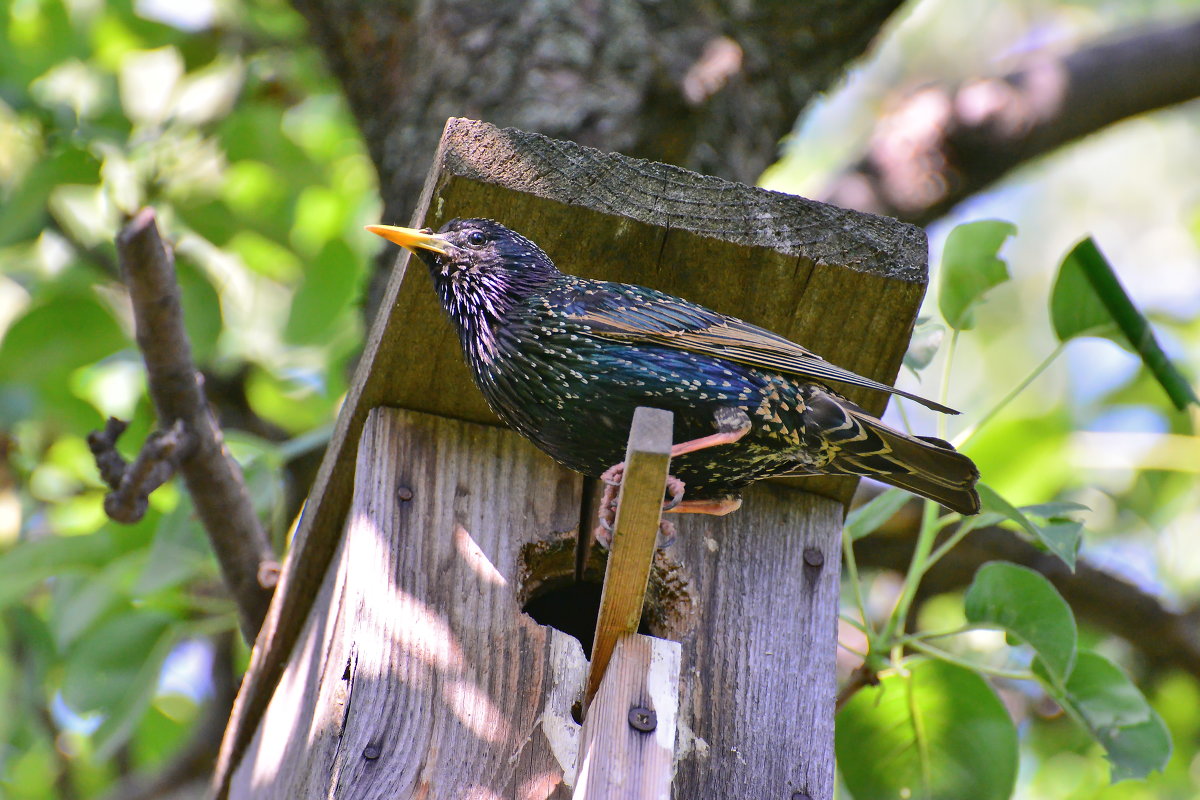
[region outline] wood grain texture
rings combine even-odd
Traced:
[[[832,800],[834,781],[833,727],[836,686],[834,672],[840,563],[841,505],[835,501],[778,484],[759,484],[748,491],[742,511],[723,517],[681,516],[676,541],[660,558],[694,591],[693,614],[670,616],[650,629],[652,634],[682,642],[682,663],[679,758],[674,785],[677,798],[766,798]]]
[[[515,597],[522,544],[571,536],[578,519],[580,479],[553,464],[514,433],[407,412],[383,409],[372,412],[361,440],[354,497],[343,543],[327,575],[300,643],[232,783],[232,798],[546,798],[570,795],[562,780],[574,770],[579,728],[571,719],[571,706],[581,697],[586,665],[577,640],[537,624],[521,612]]]
[[[589,667],[585,707],[589,704],[599,688],[618,638],[638,631],[658,535],[672,442],[673,415],[667,411],[639,406],[635,411],[624,461],[625,469],[619,493],[610,554],[607,562]]]
[[[675,642],[629,633],[619,639],[612,653],[611,662],[585,719],[582,731],[576,784],[572,800],[670,800],[679,703],[680,645]],[[639,730],[630,723],[630,713],[636,709],[654,713],[653,730]]]
[[[890,381],[898,370],[925,284],[925,234],[915,227],[653,163],[469,120],[449,120],[412,225],[439,225],[450,217],[483,215],[499,219],[539,242],[564,270],[588,276],[639,283],[677,294],[780,332],[845,367],[878,380]],[[495,423],[463,365],[456,337],[442,313],[423,269],[408,270],[402,255],[367,343],[289,553],[222,746],[217,781],[222,782],[245,748],[286,665],[338,542],[351,494],[355,447],[369,409],[393,405],[479,422]],[[853,491],[854,479],[804,479],[807,489],[846,501]],[[847,392],[868,410],[881,411],[883,396]]]

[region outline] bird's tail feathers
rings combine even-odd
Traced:
[[[956,451],[950,443],[934,437],[913,436],[891,428],[866,412],[850,404],[842,404],[856,434],[836,443],[839,449],[837,457],[827,468],[851,474],[866,475],[933,500],[954,511],[967,515],[979,514],[980,501],[974,486],[980,475],[972,460]]]

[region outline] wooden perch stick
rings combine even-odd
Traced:
[[[135,319],[137,343],[146,364],[149,390],[161,426],[165,431],[180,421],[193,447],[179,466],[198,514],[212,544],[226,584],[238,609],[241,631],[252,644],[264,619],[278,572],[278,563],[251,503],[240,468],[224,447],[223,437],[202,390],[199,374],[191,359],[190,345],[183,323],[179,288],[175,278],[173,254],[160,238],[152,209],[141,209],[116,237],[121,273],[130,294]]]
[[[604,580],[590,664],[585,705],[593,698],[598,690],[617,640],[625,634],[636,633],[640,621],[659,528],[672,442],[673,415],[667,411],[639,406],[635,412],[626,451],[624,476],[621,484],[611,549]]]

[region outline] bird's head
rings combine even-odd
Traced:
[[[435,279],[468,280],[489,275],[502,276],[509,281],[517,283],[539,282],[557,271],[548,256],[533,242],[490,218],[451,219],[436,234],[429,229],[415,229],[384,225],[368,225],[366,229],[413,252],[425,262]]]
[[[459,327],[465,341],[486,339],[494,333],[492,328],[512,305],[533,293],[548,280],[561,275],[548,256],[533,242],[490,218],[452,219],[438,231],[369,224],[367,230],[410,250],[426,264],[444,307]]]

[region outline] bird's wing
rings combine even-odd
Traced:
[[[790,374],[818,381],[829,381],[872,389],[905,397],[939,412],[954,414],[960,413],[935,402],[859,375],[830,363],[801,346],[765,329],[678,298],[653,290],[619,284],[594,284],[586,289],[577,291],[559,307],[576,323],[588,327],[593,335],[620,342],[654,344],[722,358],[756,368]]]

